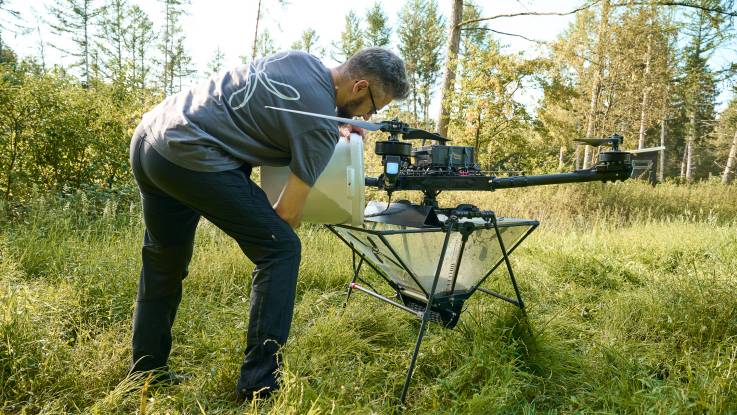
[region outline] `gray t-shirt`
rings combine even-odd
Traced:
[[[165,158],[181,167],[204,172],[216,172],[238,168],[244,163],[254,166],[289,166],[293,173],[312,186],[331,158],[338,136],[337,122],[265,108],[272,106],[336,116],[335,90],[330,71],[314,56],[299,51],[288,51],[267,57],[214,76],[205,83],[171,96],[143,116],[142,123],[150,143]]]

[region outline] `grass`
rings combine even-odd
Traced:
[[[480,293],[475,295],[454,331],[431,326],[422,348],[405,413],[737,413],[737,221],[737,191],[711,183],[688,186],[668,184],[653,189],[638,183],[545,187],[473,196],[480,207],[495,208],[499,215],[538,218],[544,225],[512,256],[528,308],[526,320],[512,306]],[[393,413],[419,325],[411,317],[364,295],[354,295],[346,309],[342,306],[350,269],[350,253],[336,238],[318,226],[306,225],[299,229],[304,249],[293,328],[285,351],[284,388],[271,401],[242,405],[233,402],[233,387],[244,346],[252,266],[234,243],[206,221],[200,224],[195,252],[175,328],[171,365],[192,378],[178,387],[149,388],[145,380],[126,376],[130,357],[130,322],[137,280],[142,229],[136,204],[110,198],[102,205],[83,195],[68,198],[38,197],[0,231],[0,413],[294,414]],[[510,292],[501,272],[489,286]],[[446,195],[445,205],[469,199],[469,195]]]

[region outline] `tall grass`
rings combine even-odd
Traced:
[[[460,325],[451,331],[432,325],[423,344],[405,413],[737,413],[737,231],[737,191],[710,183],[691,186],[669,184],[653,188],[637,183],[612,185],[585,185],[513,190],[480,195],[444,194],[444,205],[472,200],[481,207],[493,209],[501,216],[540,218],[543,225],[512,257],[528,308],[526,319],[511,306],[480,293],[468,301]],[[105,198],[81,193],[63,197],[38,197],[3,224],[0,233],[0,413],[271,413],[275,414],[332,413],[394,413],[418,325],[412,317],[357,293],[343,309],[344,290],[350,275],[350,251],[320,226],[306,225],[300,229],[304,249],[293,328],[285,348],[284,389],[269,401],[240,405],[234,401],[233,387],[245,343],[252,264],[245,260],[237,245],[206,221],[200,224],[194,256],[175,328],[171,365],[191,378],[179,386],[148,388],[146,380],[127,376],[130,354],[130,321],[137,282],[142,226],[137,205],[115,197]],[[511,292],[502,271],[487,285]]]

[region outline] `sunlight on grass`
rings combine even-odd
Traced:
[[[526,320],[512,306],[479,293],[470,300],[458,326],[452,331],[431,325],[419,358],[407,404],[407,413],[531,413],[535,412],[724,413],[737,411],[737,278],[737,191],[707,183],[695,186],[663,185],[654,189],[638,183],[607,185],[564,186],[485,194],[475,198],[479,207],[496,209],[500,216],[539,218],[544,223],[512,257],[529,311]],[[350,276],[350,251],[320,226],[304,225],[300,230],[304,248],[292,334],[286,347],[283,390],[269,401],[240,405],[234,401],[234,384],[244,347],[252,267],[236,244],[209,223],[200,223],[194,256],[175,328],[171,365],[191,378],[182,385],[150,388],[143,379],[128,376],[131,315],[137,280],[142,229],[137,206],[88,206],[84,200],[37,199],[22,216],[3,224],[0,241],[0,411],[11,413],[248,413],[257,414],[394,413],[419,323],[400,311],[357,293],[343,309],[345,288]],[[486,285],[508,291],[503,272]],[[462,194],[447,194],[446,205],[467,199]]]

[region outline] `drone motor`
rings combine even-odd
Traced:
[[[622,136],[618,134],[613,134],[609,137],[605,138],[600,138],[578,139],[574,141],[594,146],[609,145],[611,146],[611,150],[607,151],[603,151],[599,153],[598,161],[596,166],[598,171],[619,171],[626,168],[631,168],[631,155],[630,153],[619,150],[619,145],[623,143],[624,140]]]

